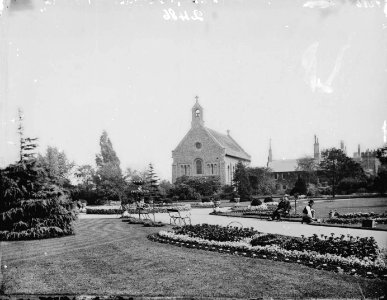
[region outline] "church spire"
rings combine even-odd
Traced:
[[[318,139],[315,134],[314,137],[314,159],[318,162],[320,161],[320,157],[319,144]]]
[[[271,139],[270,137],[269,144],[269,150],[268,163],[272,162],[272,152],[271,143]]]
[[[203,108],[200,105],[198,101],[199,97],[197,96],[195,96],[196,102],[192,109],[192,117],[191,126],[194,127],[204,126],[203,112]]]

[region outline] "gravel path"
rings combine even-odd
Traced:
[[[248,218],[229,217],[221,216],[216,216],[208,214],[213,210],[210,208],[208,209],[191,209],[191,216],[192,224],[198,224],[202,223],[215,224],[226,226],[232,222],[239,222],[245,227],[252,227],[261,232],[281,234],[291,236],[310,236],[315,233],[319,235],[321,234],[328,235],[335,232],[335,235],[348,234],[361,237],[374,237],[380,247],[387,248],[387,232],[383,231],[377,231],[356,229],[318,226],[314,226],[293,222],[287,222],[283,221],[279,222],[275,221],[270,221]],[[90,219],[97,218],[119,218],[121,215],[88,215],[82,214],[79,218],[86,218]],[[155,214],[156,221],[160,221],[165,223],[169,223],[169,218],[168,214],[162,213]]]

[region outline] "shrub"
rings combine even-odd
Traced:
[[[262,201],[261,200],[257,198],[253,198],[253,200],[251,202],[251,206],[258,206],[262,205]]]
[[[265,203],[272,202],[274,201],[272,197],[266,197],[264,200]]]
[[[358,189],[366,187],[367,183],[365,180],[354,178],[345,178],[340,181],[338,186],[337,187],[338,192],[347,193],[353,193],[357,191]]]
[[[177,178],[174,189],[170,190],[173,195],[179,195],[181,200],[190,200],[194,199],[199,200],[199,198],[193,193],[197,193],[201,196],[210,196],[216,193],[220,190],[220,180],[219,176],[194,177],[182,176]],[[185,195],[185,199],[181,196],[183,187],[185,189],[184,191]],[[187,187],[189,188],[187,191]]]
[[[316,186],[315,184],[308,184],[307,192],[306,195],[310,197],[319,196],[320,194],[319,190]]]
[[[300,177],[301,178],[298,178],[293,189],[290,191],[290,195],[299,194],[306,194],[307,192],[307,188],[306,183],[304,179]]]
[[[205,196],[201,198],[201,200],[203,203],[212,202],[213,201],[213,197]]]
[[[227,227],[217,225],[201,224],[196,225],[187,225],[180,227],[175,227],[174,230],[176,234],[180,234],[187,235],[191,237],[196,237],[209,240],[220,241],[238,241],[244,238],[251,237],[256,234],[258,234],[258,232],[252,228],[245,228],[231,227],[227,226]]]
[[[0,231],[0,240],[11,240],[41,238],[55,237],[74,233],[73,226],[73,222],[76,218],[75,208],[75,204],[68,199],[64,198],[56,198],[52,199],[43,199],[19,200],[16,206],[0,214],[0,227],[3,231]]]

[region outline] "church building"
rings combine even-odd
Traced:
[[[240,161],[249,164],[251,160],[251,156],[245,152],[242,148],[230,135],[229,131],[225,134],[220,133],[204,126],[203,109],[198,102],[198,97],[196,97],[196,102],[192,109],[192,115],[191,128],[172,153],[173,162],[172,167],[172,182],[174,183],[178,177],[185,175],[193,177],[210,176],[219,176],[222,185],[231,184],[236,165]]]

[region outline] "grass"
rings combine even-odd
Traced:
[[[81,294],[107,294],[141,296],[229,297],[314,297],[343,298],[378,297],[387,292],[386,282],[378,279],[367,279],[317,270],[300,265],[234,256],[201,250],[182,248],[171,245],[152,242],[146,238],[148,234],[157,232],[160,228],[147,228],[140,225],[130,225],[118,219],[80,219],[77,224],[77,235],[47,240],[8,242],[1,242],[2,273],[3,277],[2,287],[4,294],[47,294],[58,293]]]

